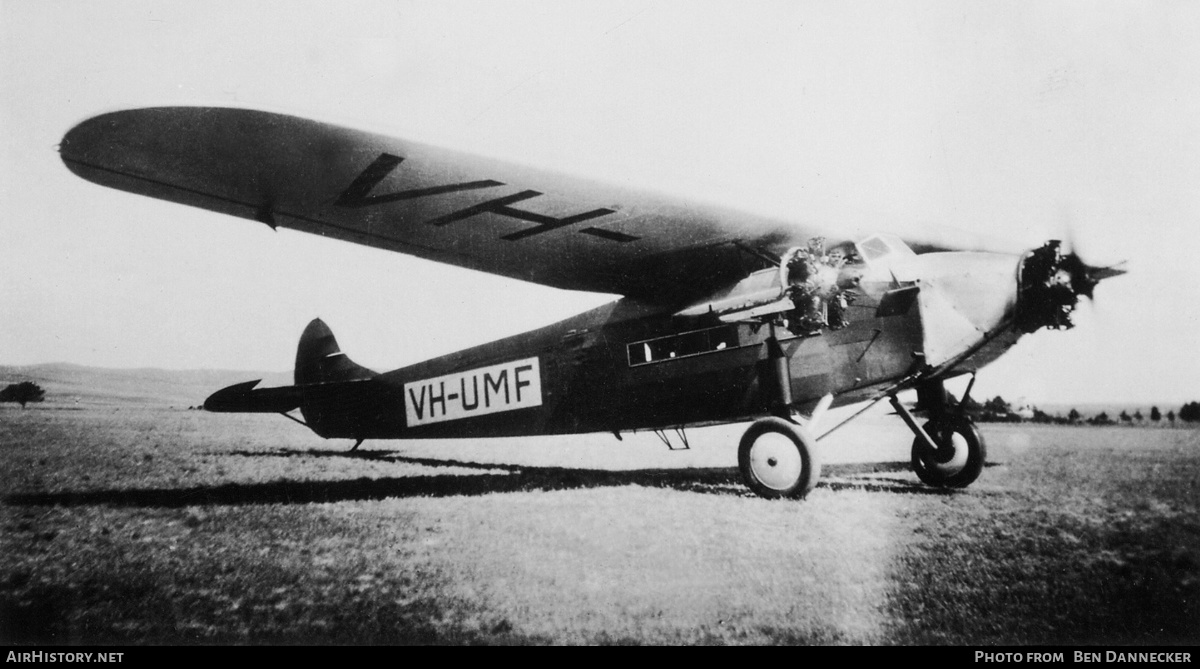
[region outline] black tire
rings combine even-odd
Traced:
[[[982,436],[973,422],[966,419],[953,419],[943,422],[931,421],[925,424],[924,429],[940,448],[932,453],[919,437],[914,440],[912,450],[912,468],[922,482],[933,487],[956,488],[965,488],[975,481],[982,472],[986,459],[986,446]]]
[[[747,486],[759,496],[770,499],[787,498],[801,499],[812,490],[820,476],[820,465],[815,455],[815,441],[805,430],[794,424],[778,417],[767,417],[754,422],[743,435],[739,447],[739,465],[743,479]]]

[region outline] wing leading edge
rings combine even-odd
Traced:
[[[59,150],[64,163],[79,176],[105,186],[289,228],[551,286],[656,299],[678,299],[737,281],[754,261],[745,248],[778,252],[817,233],[779,221],[603,184],[287,115],[235,108],[170,107],[117,111],[86,120],[65,134]]]

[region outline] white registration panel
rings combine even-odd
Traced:
[[[404,387],[406,419],[410,427],[520,409],[542,405],[541,377],[538,358],[534,357],[448,375],[406,383]]]

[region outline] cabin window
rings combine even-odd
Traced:
[[[629,364],[633,366],[691,356],[738,347],[738,333],[737,326],[733,324],[632,343],[628,345]]]

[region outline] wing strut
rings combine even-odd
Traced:
[[[304,420],[297,418],[286,412],[279,412],[280,415],[308,428],[309,426]]]
[[[922,376],[920,372],[908,375],[879,393],[875,396],[862,408],[856,412],[816,438],[817,442],[823,439],[861,415],[884,399],[890,397],[894,397],[895,393],[904,389],[909,384]]]

